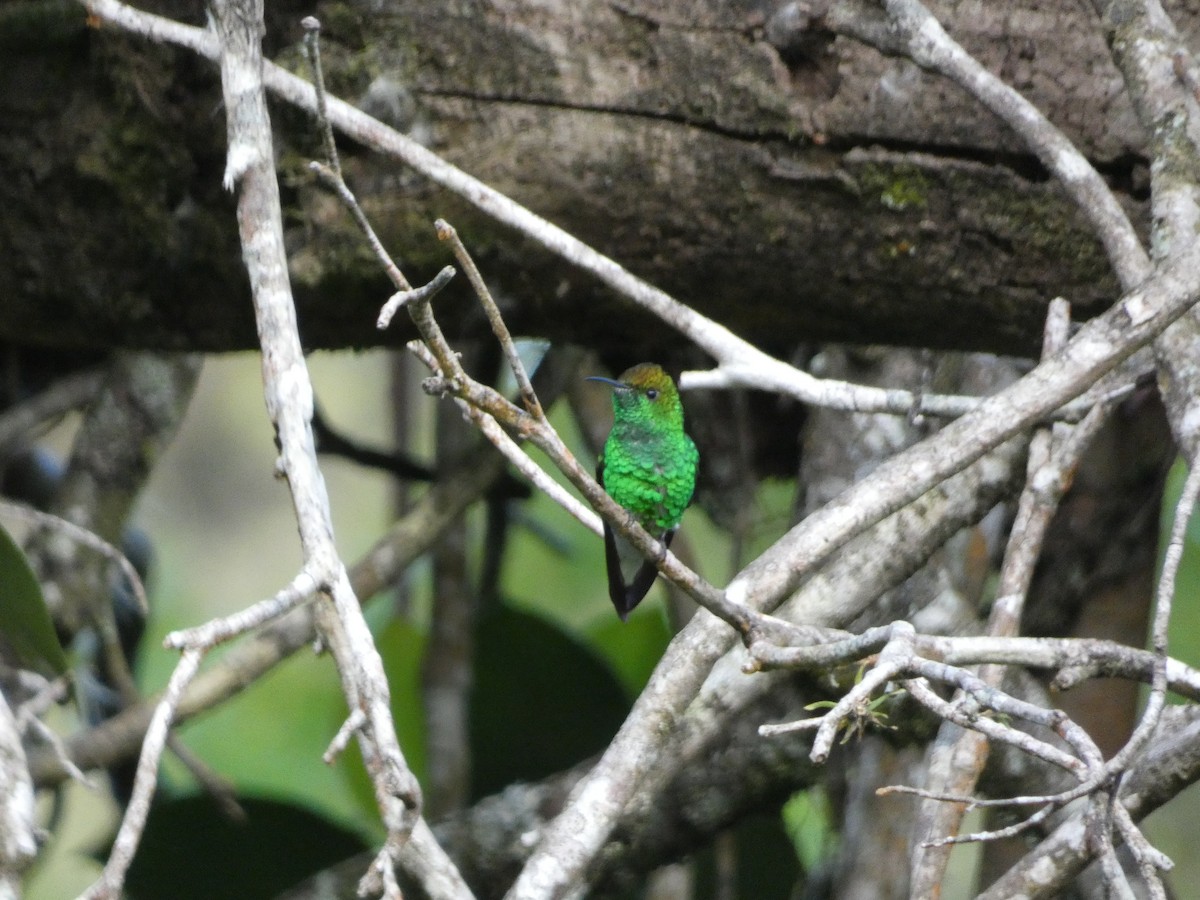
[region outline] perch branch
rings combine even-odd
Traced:
[[[523,391],[528,391],[527,404],[532,411],[522,409],[491,388],[471,379],[438,325],[428,298],[418,299],[405,306],[424,343],[409,346],[436,375],[425,383],[425,390],[432,394],[449,394],[462,401],[470,417],[480,421],[482,417],[492,417],[544,451],[598,512],[634,544],[666,577],[689,594],[700,604],[745,636],[772,627],[761,615],[729,600],[726,595],[683,564],[616,504],[582,467],[546,418],[492,297],[476,271],[470,278]],[[311,167],[341,198],[366,236],[370,246],[396,288],[407,294],[413,289],[378,238],[352,191],[332,168],[315,162]],[[444,239],[456,242],[456,235],[447,223],[441,222],[437,229]],[[472,271],[476,269],[463,247],[458,253]],[[512,452],[506,441],[496,442],[504,452]],[[567,503],[566,509],[576,516],[577,506]],[[559,490],[550,491],[551,498],[563,496]],[[580,519],[592,527],[586,516]]]

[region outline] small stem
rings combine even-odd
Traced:
[[[326,111],[326,93],[320,54],[320,34],[321,24],[315,16],[307,16],[300,22],[305,31],[304,44],[313,74],[314,85],[316,92],[318,125],[323,140],[326,157],[332,170],[341,178],[341,169],[332,128]]]
[[[536,418],[544,420],[545,416],[514,342],[500,311],[473,260],[454,228],[442,218],[435,221],[435,228],[439,240],[449,242],[453,253],[463,268],[480,301],[486,315],[507,359],[517,384],[525,409]]]

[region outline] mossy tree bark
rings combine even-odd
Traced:
[[[820,28],[790,29],[800,4],[621,2],[427,4],[397,0],[382,6],[353,1],[319,4],[331,89],[419,138],[433,149],[769,351],[786,355],[801,341],[831,340],[1032,352],[1049,298],[1067,296],[1079,317],[1099,311],[1119,293],[1101,248],[1059,187],[998,120],[945,80]],[[82,7],[68,0],[0,3],[0,45],[14,62],[0,72],[0,166],[0,247],[9,264],[0,271],[0,337],[10,342],[67,347],[223,350],[253,346],[254,333],[232,225],[231,202],[219,187],[223,153],[216,71],[188,54],[87,25]],[[429,224],[438,215],[453,221],[505,298],[513,330],[584,343],[616,357],[658,356],[679,339],[587,277],[394,163],[350,150],[349,176],[386,240],[420,281],[448,261]],[[1051,9],[1023,0],[995,9],[972,3],[934,3],[934,11],[957,40],[1041,107],[1094,161],[1143,222],[1147,179],[1141,132],[1097,26],[1080,4]],[[363,346],[407,339],[401,330],[378,334],[372,320],[387,287],[337,204],[315,187],[302,166],[317,148],[307,115],[277,107],[293,273],[309,347]],[[268,49],[277,61],[299,70],[300,7],[275,3],[269,11]],[[481,328],[462,284],[445,301],[463,332]],[[1179,1],[1166,6],[1185,34],[1200,31],[1200,12]],[[195,20],[193,6],[165,1],[158,11]]]

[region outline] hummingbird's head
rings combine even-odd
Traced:
[[[672,379],[661,366],[651,363],[641,363],[628,369],[616,380],[593,376],[588,379],[609,384],[613,389],[614,412],[617,420],[664,424],[682,428],[683,416],[682,407],[677,389]]]

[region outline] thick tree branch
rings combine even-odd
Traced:
[[[861,0],[835,3],[823,21],[831,29],[857,38],[887,53],[906,56],[921,66],[944,75],[971,93],[979,102],[1013,128],[1064,187],[1098,235],[1125,290],[1131,290],[1151,273],[1150,261],[1128,217],[1111,190],[1084,155],[1037,107],[986,69],[949,36],[920,0],[886,0],[883,10]]]
[[[719,363],[716,374],[684,374],[680,388],[742,385],[779,392],[805,403],[850,411],[951,416],[960,414],[976,405],[973,398],[939,396],[825,381],[773,358],[719,324],[689,308],[568,233],[437,156],[410,137],[391,128],[336,97],[326,97],[325,113],[333,127],[372,150],[402,161],[432,181],[461,196],[489,216],[527,236],[646,309],[710,354]],[[92,16],[153,40],[181,45],[211,60],[217,60],[218,49],[211,36],[202,30],[136,10],[116,0],[82,0]],[[288,103],[315,113],[318,107],[314,85],[266,61],[263,74],[265,86]]]

